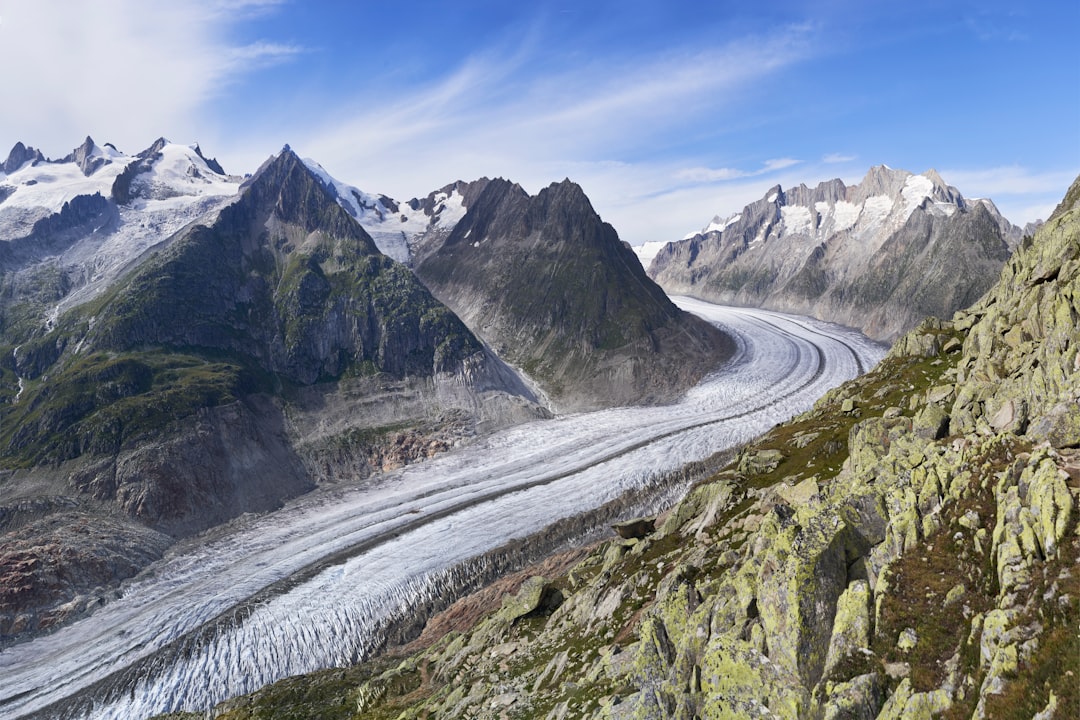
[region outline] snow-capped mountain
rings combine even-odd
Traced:
[[[0,240],[7,241],[0,248],[0,267],[27,280],[31,277],[61,278],[62,296],[51,312],[52,320],[65,309],[93,298],[144,252],[163,241],[200,216],[226,202],[237,193],[242,179],[226,175],[216,160],[204,158],[198,145],[174,144],[162,138],[137,155],[127,155],[109,143],[99,147],[89,136],[81,146],[61,160],[51,161],[20,143],[13,149],[0,174]]]
[[[778,185],[737,214],[714,218],[705,228],[659,250],[649,265],[649,274],[671,293],[689,294],[715,301],[811,314],[860,328],[878,339],[892,339],[927,315],[947,316],[974,301],[985,291],[1024,232],[1004,219],[990,200],[967,200],[932,170],[919,175],[878,165],[858,185],[847,187],[839,178],[811,188],[804,185],[785,190]]]

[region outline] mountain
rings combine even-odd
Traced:
[[[2,179],[0,261],[0,396],[5,404],[0,430],[0,644],[69,619],[108,598],[112,586],[159,557],[177,539],[212,527],[244,513],[266,511],[320,484],[357,479],[422,458],[489,429],[546,414],[529,390],[407,268],[385,256],[319,177],[287,147],[241,184],[195,147],[160,141],[135,157],[88,141],[59,163],[20,150]]]
[[[100,148],[89,136],[83,144],[61,161],[51,161],[17,143],[0,173],[0,321],[5,341],[18,345],[44,323],[53,323],[62,311],[95,298],[146,252],[185,226],[234,197],[238,190],[241,178],[226,175],[215,161],[205,159],[197,145],[185,146],[158,139],[151,147],[131,157],[108,144]]]
[[[614,229],[600,219],[580,187],[566,179],[530,197],[520,186],[501,179],[483,182],[464,215],[446,237],[428,245],[430,251],[415,263],[415,274],[501,357],[521,368],[540,385],[557,406],[565,410],[669,400],[690,387],[732,353],[732,341],[704,321],[678,310],[659,287],[645,276],[632,252],[620,241]]]
[[[732,352],[731,343],[711,326],[675,308],[662,291],[640,271],[613,229],[598,217],[581,188],[568,181],[551,187],[531,198],[520,187],[504,180],[459,181],[402,204],[384,195],[372,195],[333,178],[312,160],[305,161],[386,253],[412,266],[418,277],[500,356],[529,374],[562,411],[669,400],[690,387]],[[483,243],[471,240],[474,226],[485,235]]]
[[[803,185],[786,191],[777,185],[761,199],[728,218],[715,218],[706,228],[658,251],[648,274],[671,294],[685,294],[720,303],[761,307],[808,315],[858,328],[875,339],[891,341],[928,316],[947,316],[972,303],[988,289],[1024,232],[1004,219],[990,200],[967,200],[932,169],[920,176],[878,165],[870,170],[860,184],[850,187],[835,179],[811,189]]]
[[[620,535],[547,562],[550,576],[524,574],[461,601],[428,624],[434,630],[409,647],[360,666],[291,678],[216,709],[231,720],[272,716],[397,718],[401,717],[680,718],[1067,718],[1080,710],[1080,573],[1080,177],[1049,220],[1019,246],[981,300],[945,321],[929,318],[900,339],[878,368],[829,392],[811,409],[746,446],[726,468],[695,486],[665,515],[619,526]]]

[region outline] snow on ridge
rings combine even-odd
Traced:
[[[797,205],[781,207],[781,218],[786,231],[792,233],[805,233],[813,230],[813,224],[811,216],[811,212],[808,207]]]
[[[156,210],[175,209],[193,203],[195,199],[235,195],[239,190],[241,179],[216,173],[196,150],[197,145],[184,145],[166,141],[159,151],[160,156],[154,159],[147,170],[138,174],[132,184],[136,191],[131,204],[138,209]]]
[[[669,242],[664,241],[648,241],[640,245],[631,247],[637,256],[643,267],[647,269],[655,257]]]
[[[863,202],[859,218],[860,224],[864,229],[872,227],[877,225],[884,221],[890,213],[894,204],[893,199],[886,195],[876,195],[868,198]]]
[[[333,189],[341,205],[357,220],[362,221],[373,215],[380,221],[385,219],[389,212],[380,199],[338,180],[332,176],[318,163],[310,158],[305,158],[301,161],[328,187]]]
[[[107,198],[116,179],[135,158],[118,154],[115,160],[104,165],[87,178],[76,162],[47,162],[35,164],[26,164],[6,177],[6,184],[13,187],[14,191],[0,207],[6,210],[16,208],[26,209],[43,208],[51,212],[59,212],[64,204],[78,196],[100,194]]]
[[[738,222],[741,218],[741,213],[737,213],[725,219],[722,219],[718,216],[714,217],[713,221],[705,228],[701,232],[701,234],[706,234],[717,231],[721,232],[728,227]]]
[[[833,230],[838,231],[845,230],[855,225],[859,218],[861,208],[850,202],[846,201],[838,201],[833,207]]]

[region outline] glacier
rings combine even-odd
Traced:
[[[330,488],[299,498],[277,512],[243,518],[171,554],[122,587],[122,596],[80,621],[0,653],[0,717],[131,718],[178,710],[201,710],[284,677],[363,660],[380,647],[387,623],[461,585],[461,577],[480,571],[483,555],[512,539],[532,534],[559,520],[649,486],[659,476],[745,442],[810,406],[824,391],[868,369],[884,355],[884,348],[854,331],[810,319],[756,310],[723,307],[688,298],[674,298],[679,306],[721,326],[737,339],[737,354],[673,406],[628,407],[571,415],[515,426],[460,449],[347,488]]]

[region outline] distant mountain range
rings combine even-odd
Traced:
[[[872,167],[860,184],[848,187],[839,178],[811,188],[803,185],[785,190],[776,185],[761,198],[730,217],[716,217],[705,228],[677,242],[644,245],[638,252],[651,277],[671,294],[685,294],[721,303],[753,306],[811,315],[861,329],[873,338],[890,341],[929,315],[945,317],[977,300],[989,287],[1021,237],[1033,233],[1035,226],[1020,229],[1007,221],[990,200],[967,200],[932,170],[920,175],[883,166]]]

